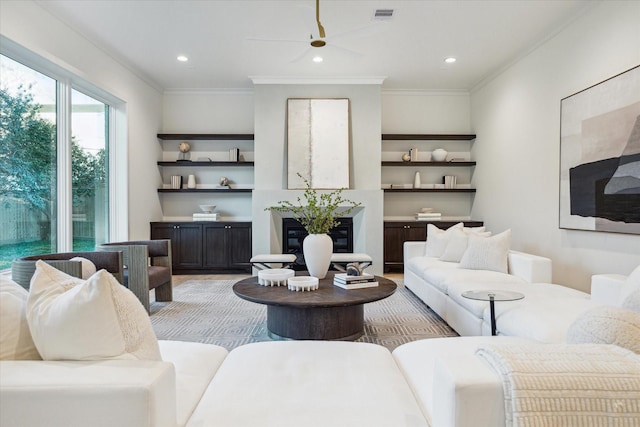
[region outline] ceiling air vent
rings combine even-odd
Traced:
[[[393,9],[375,9],[373,19],[376,20],[388,20],[392,19],[394,11]]]

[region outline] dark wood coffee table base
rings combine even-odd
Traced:
[[[369,288],[346,290],[333,285],[333,271],[319,281],[319,289],[311,292],[297,292],[289,291],[286,286],[273,287],[259,285],[256,275],[233,284],[233,291],[239,297],[252,302],[267,305],[267,326],[270,337],[277,339],[322,340],[355,340],[364,334],[364,304],[387,298],[395,292],[396,284],[387,278],[375,276],[380,286]],[[298,272],[299,275],[306,275],[306,272]]]
[[[364,334],[364,304],[344,307],[313,307],[301,308],[285,306],[278,306],[268,305],[267,310],[267,325],[270,337],[278,339],[287,338],[293,339],[325,340],[355,340]]]

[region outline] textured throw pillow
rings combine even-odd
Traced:
[[[27,304],[27,318],[33,339],[40,354],[44,360],[81,360],[126,359],[161,360],[158,343],[146,310],[132,292],[119,284],[117,280],[105,270],[100,270],[86,281],[72,277],[41,261],[37,261],[35,273],[31,281],[30,293]]]
[[[623,308],[603,305],[586,311],[572,323],[567,332],[567,343],[572,344],[594,343],[595,344],[612,344],[623,347],[640,355],[640,314],[631,311]]]
[[[627,278],[624,285],[621,290],[618,305],[622,306],[627,298],[628,298],[637,291],[640,291],[640,265],[633,270]]]
[[[452,226],[445,230],[439,228],[432,224],[427,224],[427,235],[425,256],[434,257],[441,257],[446,249],[451,234],[454,230],[463,228],[463,223],[462,222]]]
[[[459,228],[452,231],[450,237],[444,252],[440,258],[441,261],[456,262],[460,262],[463,255],[467,249],[469,238],[472,235],[480,237],[488,237],[492,234],[489,232],[480,231],[469,228]]]
[[[0,360],[39,360],[41,358],[33,341],[26,318],[26,306],[29,293],[27,290],[11,280],[0,277]]]
[[[633,292],[626,297],[622,302],[620,306],[627,309],[640,314],[640,289]]]
[[[82,279],[87,279],[97,272],[97,270],[95,264],[90,260],[86,258],[82,257],[75,257],[70,259],[70,261],[79,261],[81,262],[82,270]]]
[[[468,269],[498,271],[496,272],[508,273],[508,256],[511,240],[511,230],[509,229],[501,233],[490,237],[484,237],[476,235],[470,235],[466,250],[463,255],[460,261],[460,267]]]

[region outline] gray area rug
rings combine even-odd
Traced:
[[[268,335],[266,325],[266,306],[242,300],[231,291],[235,280],[188,280],[174,288],[174,301],[168,303],[158,302],[151,302],[151,321],[158,339],[200,342],[220,345],[230,350],[238,346],[248,343],[271,340]],[[364,305],[365,325],[364,335],[356,341],[380,344],[391,350],[402,344],[421,339],[450,336],[458,336],[451,328],[410,291],[403,286],[402,281],[395,279],[399,289],[387,299]]]

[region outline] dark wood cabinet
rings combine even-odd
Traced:
[[[384,221],[384,272],[397,271],[402,271],[403,267],[403,244],[407,241],[426,241],[427,235],[427,224],[432,224],[444,230],[458,222],[452,221]],[[477,221],[464,221],[465,226],[473,227],[482,226],[484,223]]]
[[[152,222],[151,227],[151,239],[171,239],[172,245],[172,265],[174,273],[181,274],[231,273],[240,272],[250,272],[251,244],[251,222]]]

